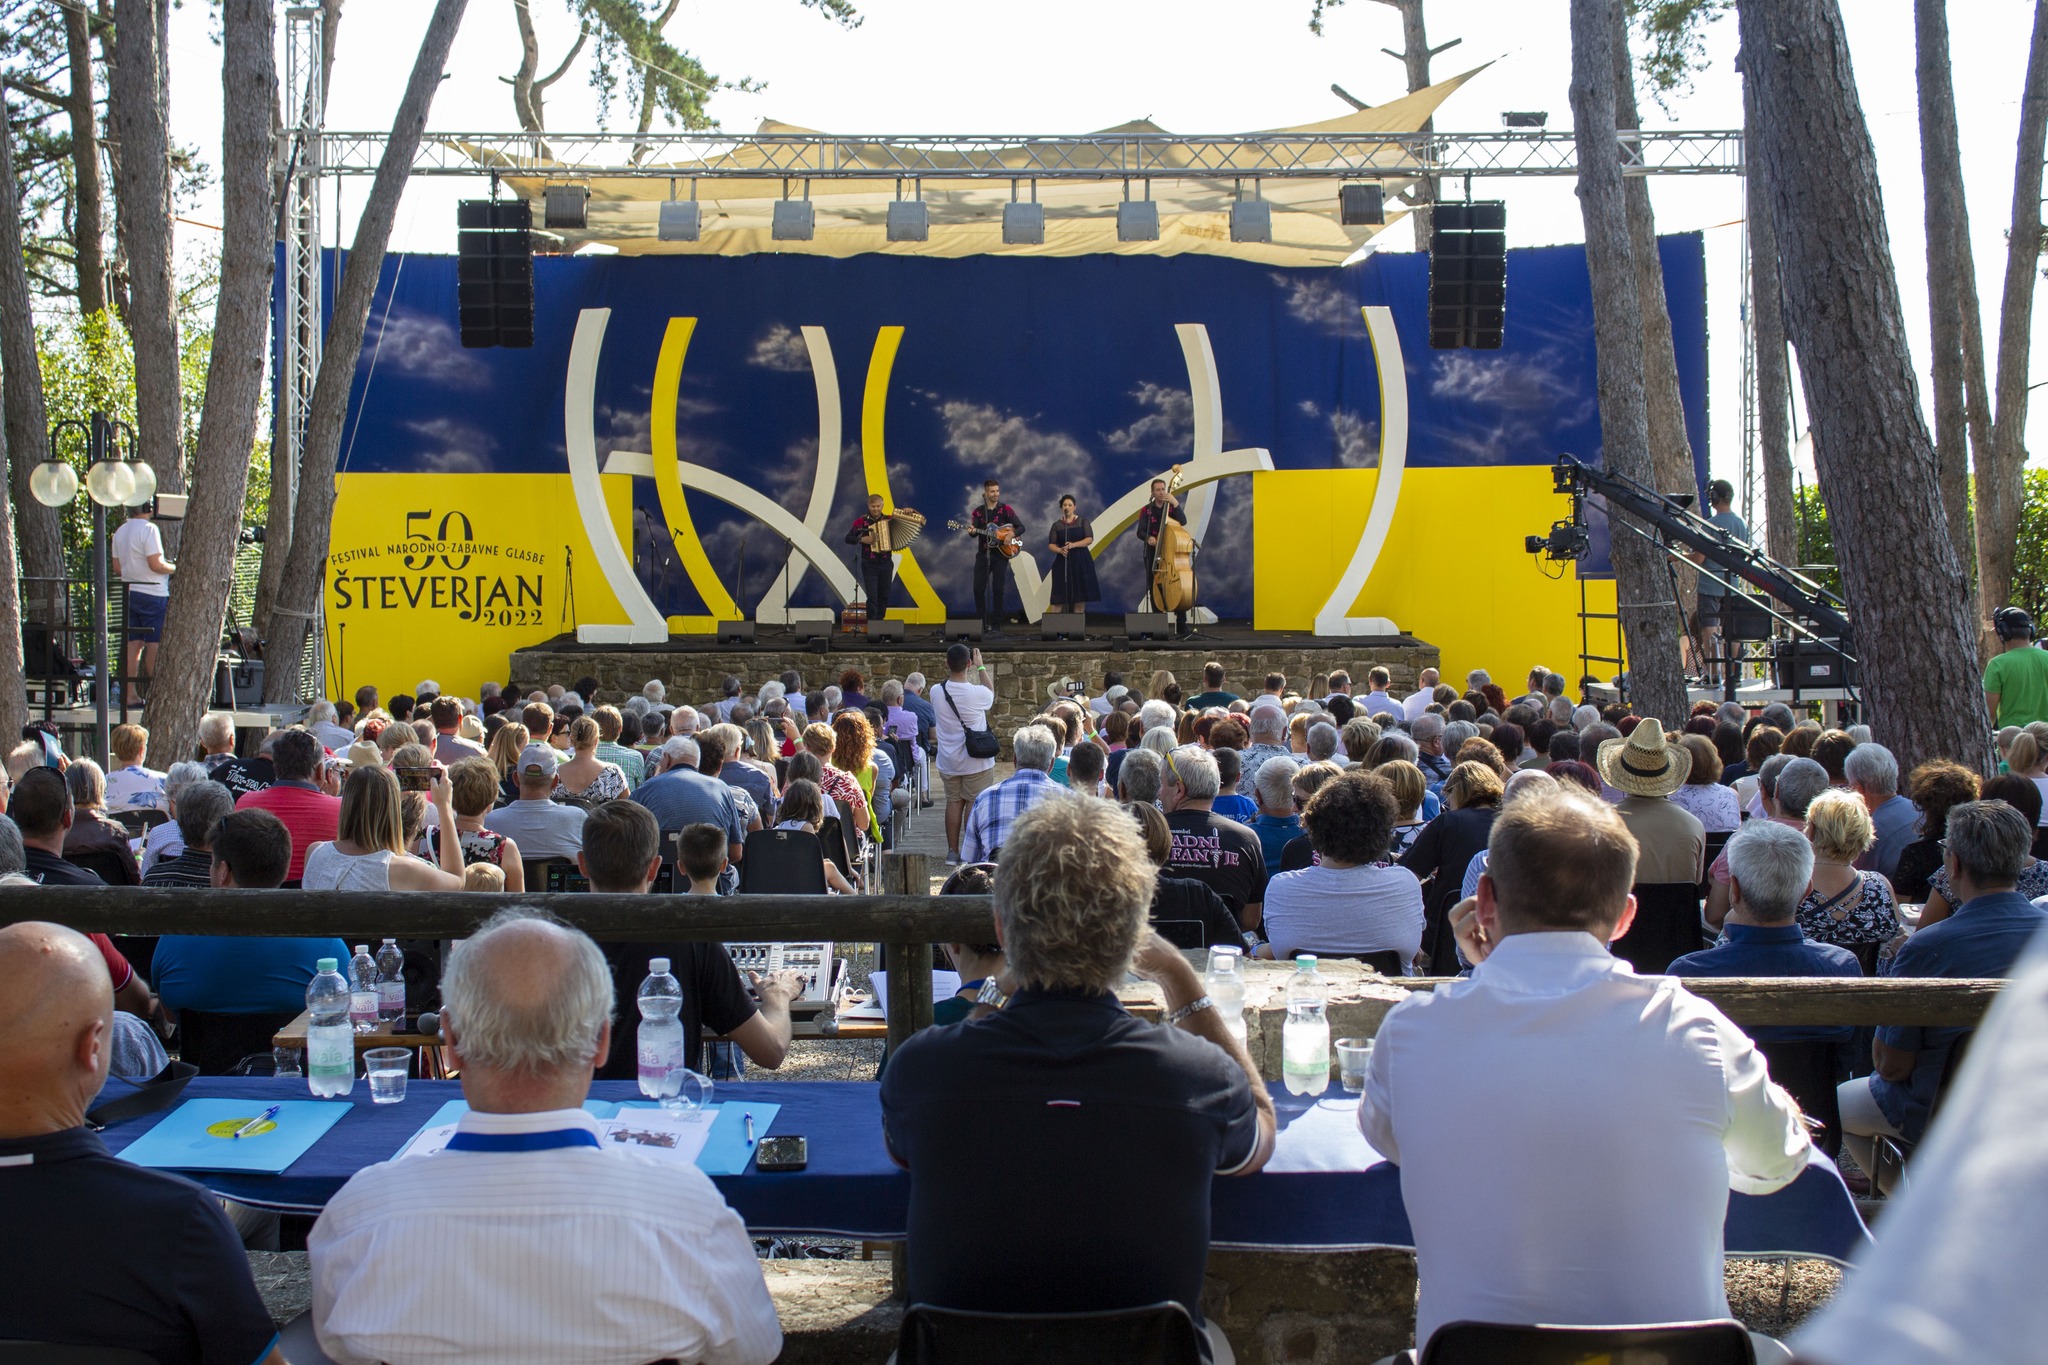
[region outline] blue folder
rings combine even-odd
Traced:
[[[270,1106],[262,1102],[231,1099],[189,1099],[178,1106],[141,1137],[120,1151],[121,1158],[140,1165],[176,1170],[231,1171],[282,1174],[353,1108],[347,1103],[300,1100],[282,1102],[274,1119],[261,1130],[239,1139],[229,1134],[257,1117]]]

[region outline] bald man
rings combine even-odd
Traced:
[[[13,1249],[0,1304],[0,1339],[135,1349],[166,1365],[284,1365],[271,1318],[253,1284],[243,1247],[213,1195],[187,1180],[117,1160],[86,1125],[85,1113],[107,1077],[113,1041],[113,993],[102,954],[85,936],[54,924],[26,922],[0,929],[0,1244]]]

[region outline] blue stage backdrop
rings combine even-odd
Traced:
[[[832,509],[822,537],[848,560],[841,536],[884,467],[892,504],[920,509],[931,524],[914,549],[934,592],[958,615],[970,611],[972,542],[943,528],[974,505],[984,476],[1000,477],[1039,560],[1058,497],[1071,492],[1090,517],[1207,441],[1224,452],[1259,447],[1276,470],[1373,469],[1381,458],[1382,394],[1364,307],[1389,308],[1407,384],[1407,469],[1548,464],[1560,450],[1596,458],[1601,448],[1590,297],[1582,247],[1511,251],[1505,347],[1497,351],[1431,351],[1426,338],[1427,260],[1420,254],[1377,254],[1348,269],[1283,270],[1203,256],[966,259],[600,256],[537,259],[536,345],[530,350],[463,350],[457,341],[455,258],[411,254],[387,260],[354,384],[340,467],[345,474],[562,474],[570,467],[564,404],[579,323],[596,346],[590,426],[600,467],[660,477],[656,413],[657,364],[670,338],[674,453],[681,462],[740,482],[801,519],[816,498]],[[781,533],[718,497],[692,491],[686,528],[665,514],[654,477],[634,479],[634,566],[663,615],[696,616],[710,609],[688,570],[689,539],[699,538],[711,572],[744,612],[781,590],[787,556]],[[1704,251],[1700,235],[1660,241],[1689,434],[1701,479],[1707,466]],[[1201,563],[1203,601],[1225,619],[1252,615],[1252,478],[1217,482]],[[1135,539],[1127,535],[1098,561],[1108,609],[1124,610],[1143,592]],[[839,467],[820,492],[821,400],[839,420]],[[831,587],[798,559],[791,604],[837,606]],[[1453,554],[1459,506],[1439,510]],[[1555,507],[1530,507],[1527,531],[1542,530]],[[670,320],[691,318],[679,347]]]

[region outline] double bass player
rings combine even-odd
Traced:
[[[1137,520],[1137,530],[1147,548],[1146,557],[1146,577],[1148,596],[1160,563],[1160,548],[1164,530],[1169,521],[1185,527],[1186,517],[1177,500],[1169,490],[1167,479],[1152,480],[1150,501],[1140,510]],[[1188,633],[1187,610],[1185,606],[1174,614],[1174,629],[1177,634]]]

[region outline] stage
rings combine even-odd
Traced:
[[[1258,693],[1268,672],[1283,673],[1291,689],[1305,689],[1313,676],[1346,669],[1362,695],[1370,667],[1388,667],[1396,696],[1412,691],[1421,668],[1439,667],[1438,647],[1409,635],[1341,638],[1298,632],[1255,631],[1246,622],[1220,622],[1203,627],[1194,639],[1126,640],[1120,617],[1103,616],[1090,621],[1087,639],[1043,640],[1037,626],[1012,625],[1001,638],[980,643],[997,695],[997,729],[1024,723],[1044,708],[1052,685],[1067,677],[1084,684],[1092,696],[1101,689],[1103,672],[1114,669],[1142,697],[1155,670],[1169,670],[1189,696],[1202,690],[1202,666],[1210,660],[1224,665],[1226,690],[1248,696]],[[947,642],[938,626],[910,626],[902,643],[872,644],[859,634],[836,632],[825,640],[799,645],[785,628],[764,628],[753,644],[719,644],[710,636],[677,636],[657,645],[579,645],[571,633],[511,653],[509,682],[517,694],[594,675],[606,701],[638,693],[649,679],[661,679],[671,702],[701,703],[721,697],[724,676],[739,675],[749,690],[791,668],[799,671],[807,688],[833,683],[849,668],[865,674],[873,697],[881,679],[921,670],[931,682],[943,680]]]

